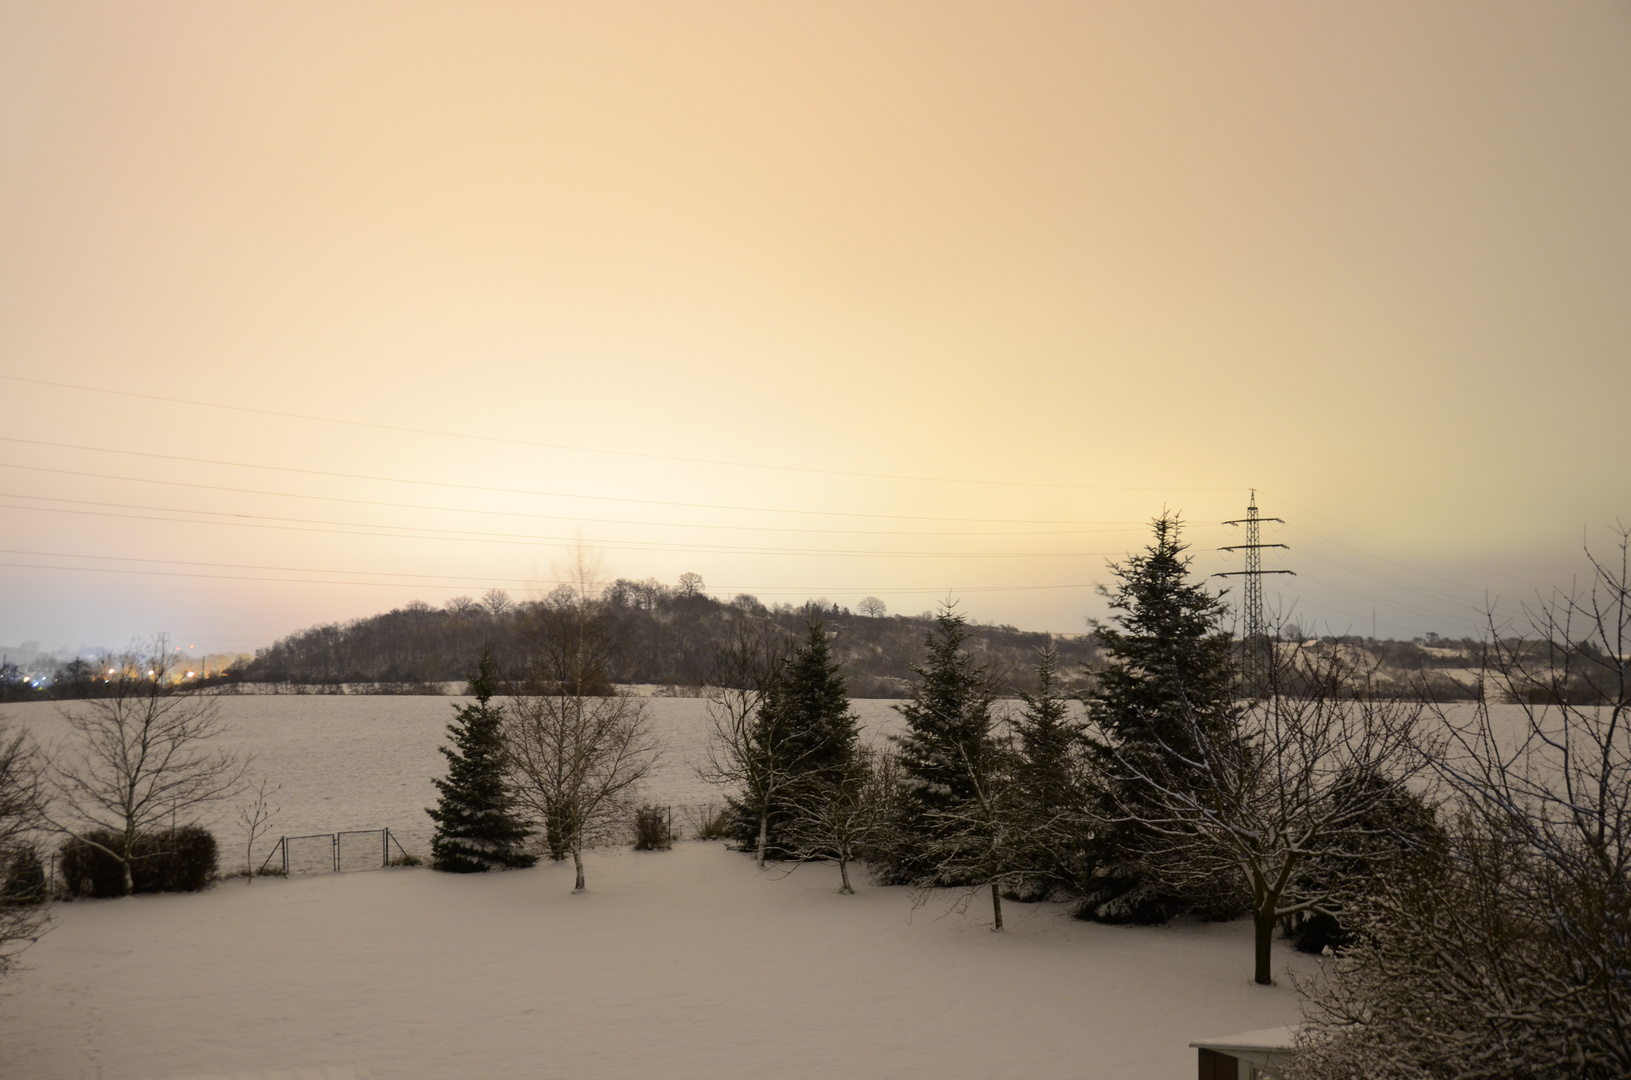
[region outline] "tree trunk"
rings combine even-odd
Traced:
[[[128,897],[132,895],[134,890],[133,875],[130,863],[128,857],[121,861],[122,875],[122,895]]]
[[[842,885],[840,891],[841,894],[853,894],[854,891],[851,887],[848,870],[848,860],[844,855],[839,855],[839,865]]]
[[[1272,985],[1271,970],[1271,952],[1272,934],[1275,926],[1274,905],[1270,903],[1266,910],[1260,909],[1254,913],[1255,945],[1255,982],[1259,985]]]
[[[760,817],[757,853],[757,867],[761,870],[765,869],[768,833],[768,810],[762,812]]]
[[[581,853],[581,846],[573,844],[572,851],[576,873],[574,892],[584,892],[586,887],[585,883],[584,866]]]
[[[990,885],[993,913],[993,932],[1003,931],[1003,922],[999,884],[994,880]]]

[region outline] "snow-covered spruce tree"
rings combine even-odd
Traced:
[[[1051,644],[1038,653],[1035,685],[1020,694],[1025,708],[1013,718],[1015,803],[1026,821],[1028,875],[1013,886],[1020,899],[1040,899],[1056,891],[1074,889],[1079,883],[1084,855],[1084,791],[1083,758],[1086,746],[1082,721],[1071,713],[1071,700],[1057,680],[1058,653]]]
[[[1196,729],[1221,735],[1232,726],[1234,673],[1230,636],[1223,626],[1226,610],[1221,598],[1190,578],[1180,519],[1165,511],[1152,522],[1153,541],[1144,551],[1110,567],[1116,585],[1103,591],[1113,612],[1110,625],[1095,625],[1095,637],[1108,662],[1088,697],[1089,717],[1100,734],[1090,744],[1090,758],[1099,763],[1089,805],[1099,819],[1088,844],[1088,869],[1083,882],[1082,917],[1110,922],[1156,923],[1188,910],[1222,918],[1239,911],[1237,883],[1221,880],[1215,888],[1177,890],[1164,883],[1158,867],[1167,845],[1126,811],[1137,803],[1139,782],[1125,779],[1125,768],[1109,766],[1111,753],[1180,790],[1188,783],[1182,758],[1193,758]]]
[[[508,782],[502,706],[490,704],[498,685],[491,649],[484,649],[469,685],[476,698],[475,704],[459,707],[448,731],[452,745],[437,748],[449,761],[447,778],[432,780],[440,793],[437,806],[426,811],[437,826],[431,844],[431,865],[436,870],[459,873],[483,872],[495,868],[531,867],[536,858],[521,849],[531,829],[516,812],[515,801]]]
[[[806,641],[786,659],[760,705],[755,722],[754,744],[773,759],[768,770],[784,779],[769,799],[752,800],[753,792],[745,790],[737,804],[737,838],[744,850],[757,850],[761,859],[794,856],[794,845],[784,833],[794,814],[799,789],[828,787],[847,775],[856,753],[857,719],[851,708],[841,668],[831,653],[828,631],[820,621],[808,623]]]
[[[901,775],[894,844],[885,873],[892,882],[912,884],[966,884],[970,882],[946,880],[941,872],[946,833],[958,827],[952,821],[980,801],[980,777],[988,775],[997,749],[993,735],[993,693],[986,671],[963,647],[971,635],[965,617],[948,604],[942,608],[925,643],[928,655],[923,666],[913,669],[917,675],[910,702],[898,707],[908,730],[896,738]]]

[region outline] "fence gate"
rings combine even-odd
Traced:
[[[280,837],[263,863],[261,873],[280,858],[283,874],[363,871],[383,868],[389,865],[393,845],[402,856],[407,854],[388,829],[354,830],[325,834]]]

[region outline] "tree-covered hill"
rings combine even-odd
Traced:
[[[821,620],[831,633],[833,653],[842,664],[853,697],[903,697],[933,621],[927,616],[862,615],[836,605],[768,606],[745,594],[727,603],[692,591],[621,579],[604,590],[604,600],[622,641],[618,683],[698,686],[707,678],[717,646],[741,620],[768,622],[786,632],[790,643],[802,636],[809,621]],[[483,603],[461,597],[438,609],[417,601],[385,613],[340,624],[324,624],[296,632],[263,649],[237,673],[248,682],[312,684],[368,683],[408,687],[460,680],[468,675],[485,641],[501,659],[520,657],[526,649],[530,617],[542,601],[513,604],[503,593],[490,593]],[[976,627],[969,646],[1005,686],[1026,686],[1039,649],[1052,640],[1060,652],[1060,670],[1071,685],[1081,686],[1097,649],[1086,635],[1062,636],[984,624]]]

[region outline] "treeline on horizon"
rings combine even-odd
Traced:
[[[603,593],[625,643],[615,675],[616,683],[699,689],[708,678],[720,646],[743,620],[769,622],[796,637],[812,622],[824,623],[855,698],[902,698],[907,696],[933,614],[891,615],[869,598],[861,612],[823,601],[768,606],[746,593],[725,602],[703,594],[699,579],[668,587],[655,580],[617,579]],[[479,600],[461,595],[436,608],[420,599],[377,615],[318,625],[290,634],[197,686],[228,687],[250,684],[317,690],[439,695],[447,684],[467,681],[484,644],[490,643],[500,660],[524,652],[530,620],[549,599],[517,602],[496,588]],[[1282,640],[1311,650],[1348,649],[1376,672],[1373,687],[1402,696],[1448,701],[1477,699],[1477,687],[1465,674],[1478,665],[1485,642],[1428,635],[1409,641],[1342,635],[1308,636],[1293,624],[1282,628]],[[1009,625],[972,624],[969,648],[991,670],[1004,693],[1022,688],[1039,650],[1051,642],[1059,654],[1059,680],[1068,691],[1086,691],[1103,662],[1093,636],[1024,631]],[[49,682],[35,686],[7,663],[0,672],[0,701],[97,696],[97,669],[81,658],[60,665]],[[1545,652],[1545,643],[1531,642],[1526,647]]]
[[[870,615],[824,601],[768,606],[746,593],[726,602],[704,595],[697,580],[670,587],[653,580],[617,579],[601,595],[620,644],[612,682],[700,688],[710,676],[721,646],[743,622],[774,624],[794,640],[816,621],[825,625],[854,697],[907,697],[932,614],[889,616],[875,600]],[[438,684],[468,679],[484,646],[489,644],[500,663],[525,654],[536,614],[551,605],[551,599],[517,602],[495,589],[479,601],[460,596],[437,609],[419,600],[378,615],[312,627],[282,638],[230,674],[242,682],[337,686],[361,684],[440,693]],[[1089,636],[1027,632],[1008,625],[980,625],[969,647],[1002,680],[1022,685],[1039,649],[1053,643],[1073,687],[1084,687],[1098,660],[1098,649]]]

